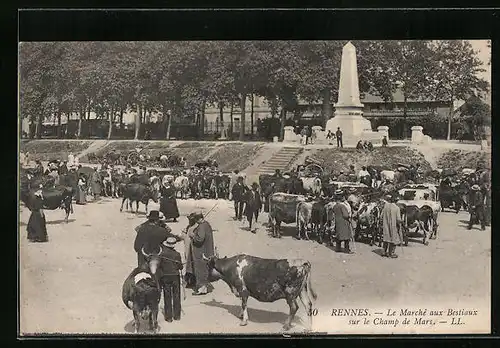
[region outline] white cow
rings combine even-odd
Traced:
[[[388,181],[390,182],[394,182],[395,176],[395,171],[389,170],[384,170],[380,172],[381,183],[382,182]]]
[[[309,192],[314,195],[319,195],[321,194],[322,184],[320,179],[316,177],[302,177],[301,180],[303,184],[304,190],[307,192]]]

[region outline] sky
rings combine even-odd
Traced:
[[[491,53],[491,49],[487,47],[488,40],[469,40],[474,50],[479,51],[479,55],[478,53],[479,58],[483,61],[483,67],[487,71],[479,75],[491,84],[491,66],[487,66],[490,59]]]

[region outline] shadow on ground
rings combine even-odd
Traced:
[[[48,225],[53,225],[66,223],[64,219],[60,219],[58,220],[47,221],[46,223]],[[76,220],[74,219],[68,219],[68,223],[73,222]]]
[[[139,333],[148,334],[153,334],[153,331],[149,329],[149,324],[148,320],[142,320],[141,318],[140,323]],[[131,320],[125,325],[124,330],[129,333],[135,333],[134,324],[134,320]],[[161,326],[159,321],[158,326],[158,332],[161,332]],[[161,316],[159,313],[158,320],[159,318],[160,320]]]
[[[248,307],[249,326],[251,322],[252,323],[277,323],[284,324],[288,317],[288,314],[281,312],[269,311],[250,308],[252,307]],[[201,302],[202,304],[213,307],[224,309],[235,317],[239,320],[239,316],[241,311],[241,306],[237,305],[230,305],[214,300],[208,302]],[[293,323],[299,323],[300,319],[296,316],[293,321]],[[235,321],[235,325],[238,325],[238,321]]]

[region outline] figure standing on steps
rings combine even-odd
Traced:
[[[342,132],[340,128],[341,127],[338,127],[336,133],[337,143],[337,147],[339,147],[343,148],[342,136]]]
[[[257,221],[259,213],[262,208],[262,201],[260,195],[258,191],[259,186],[255,181],[252,185],[252,189],[246,193],[246,197],[245,214],[249,223],[249,228],[252,233],[255,233],[257,228]],[[252,230],[252,224],[253,220],[255,221],[254,227]]]

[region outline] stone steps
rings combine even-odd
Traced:
[[[276,153],[266,162],[259,166],[259,174],[272,174],[278,169],[281,171],[286,171],[290,165],[294,160],[303,150],[301,147],[284,147]]]

